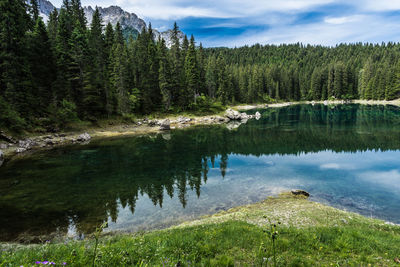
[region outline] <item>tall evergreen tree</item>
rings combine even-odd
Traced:
[[[89,55],[88,60],[89,63],[86,69],[85,77],[84,100],[87,115],[94,116],[103,114],[106,109],[106,100],[105,75],[105,45],[103,33],[103,26],[99,10],[96,6],[95,12],[93,14],[88,41],[88,50]]]

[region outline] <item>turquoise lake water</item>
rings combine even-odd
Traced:
[[[94,141],[86,145],[74,145],[36,153],[18,160],[8,162],[0,168],[0,241],[39,241],[65,235],[78,238],[90,233],[105,220],[109,222],[109,230],[135,231],[160,228],[236,206],[256,202],[286,190],[301,188],[311,193],[311,199],[337,207],[400,224],[400,108],[392,106],[340,105],[334,106],[314,105],[297,105],[282,108],[258,110],[262,115],[261,120],[251,120],[230,131],[225,125],[202,126],[143,136],[116,138]]]

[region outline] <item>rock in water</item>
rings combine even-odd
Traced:
[[[77,139],[77,141],[81,142],[85,142],[90,140],[91,138],[91,137],[88,133],[84,133],[84,134],[79,135]]]
[[[230,109],[228,109],[227,111],[226,109],[225,116],[231,120],[237,120],[241,119],[241,114],[237,111]]]
[[[250,116],[245,113],[241,113],[240,115],[240,119],[243,120],[247,121],[250,117],[248,117]]]
[[[255,119],[258,120],[262,117],[261,116],[260,112],[257,111],[255,114]]]
[[[170,130],[170,123],[169,119],[164,119],[166,120],[161,121],[160,126],[160,130]]]
[[[309,197],[310,195],[309,193],[303,190],[300,190],[296,189],[298,190],[293,190],[290,192],[294,195],[302,195],[306,197]]]

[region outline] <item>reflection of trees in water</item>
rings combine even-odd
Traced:
[[[374,107],[353,105],[332,107],[321,105],[313,106],[294,106],[278,109],[265,110],[261,121],[253,120],[233,131],[227,130],[224,126],[202,127],[171,132],[171,138],[163,139],[163,134],[133,138],[122,138],[94,143],[84,147],[63,148],[52,151],[51,156],[46,156],[40,160],[29,159],[13,162],[1,169],[0,190],[2,196],[0,200],[0,239],[9,240],[28,230],[35,234],[56,232],[66,233],[71,221],[79,233],[90,233],[100,224],[110,218],[115,222],[118,217],[119,204],[133,213],[140,195],[147,195],[154,205],[162,207],[165,194],[171,198],[177,196],[184,208],[187,203],[187,190],[193,190],[199,198],[201,185],[207,182],[209,166],[215,167],[215,160],[219,163],[221,177],[225,176],[228,165],[228,155],[232,153],[246,155],[295,154],[327,150],[352,152],[378,149],[385,150],[400,148],[400,113],[398,108],[387,106]]]

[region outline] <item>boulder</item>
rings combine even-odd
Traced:
[[[310,195],[309,193],[303,190],[295,189],[296,190],[292,190],[291,193],[294,195],[303,195],[301,196],[309,197]]]
[[[166,119],[160,122],[160,130],[170,130],[170,123],[169,119]]]
[[[79,142],[86,142],[90,140],[91,138],[91,137],[88,133],[84,133],[80,135],[79,135],[76,140]]]
[[[260,112],[257,111],[255,114],[255,119],[258,120],[262,117],[261,116]]]
[[[237,111],[231,109],[227,109],[225,113],[225,117],[229,118],[231,120],[240,120],[241,118],[241,114]]]

